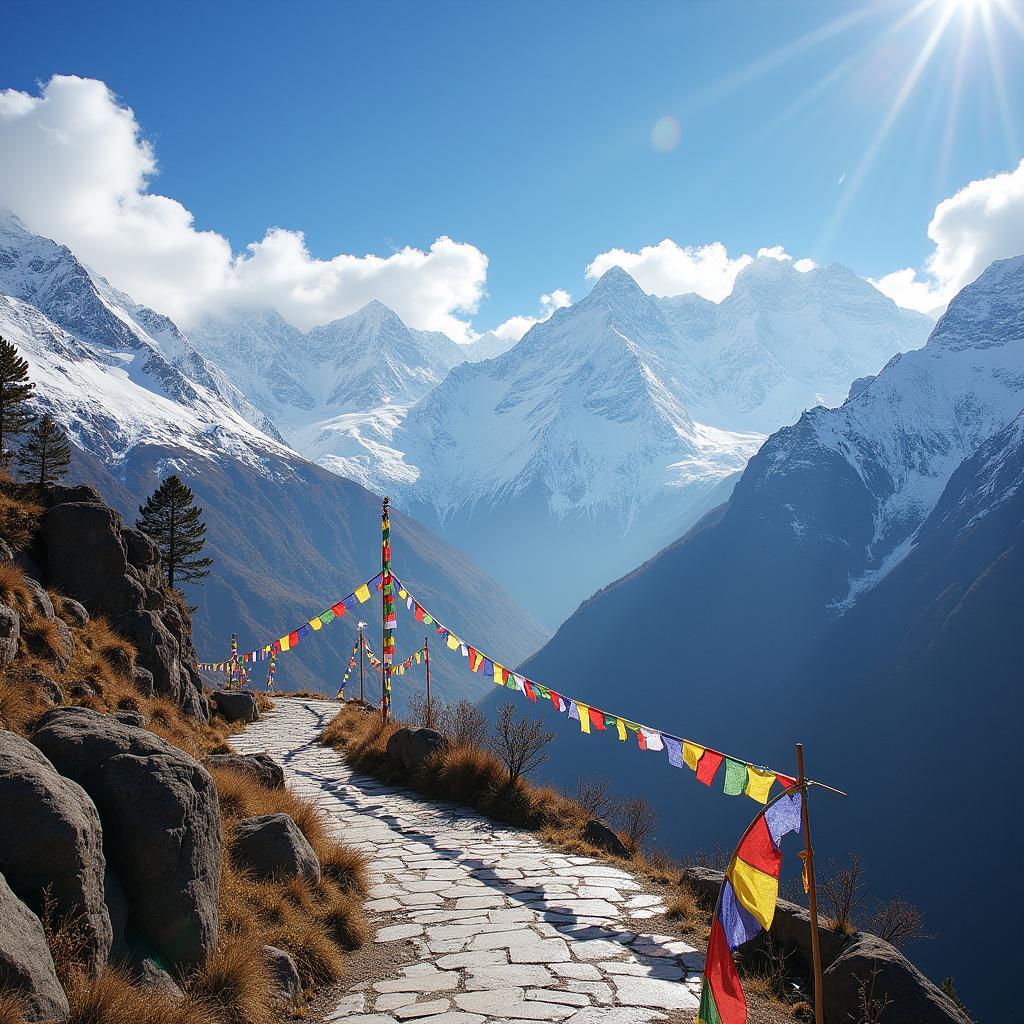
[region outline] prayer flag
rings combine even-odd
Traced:
[[[283,636],[278,642],[279,647],[281,651],[286,651],[290,650],[291,645],[289,636]]]
[[[641,726],[638,734],[638,738],[642,736],[643,742],[641,743],[642,749],[649,750],[660,750],[664,749],[661,733],[656,730],[646,728]]]
[[[453,634],[449,633],[447,639],[447,646],[452,650],[457,650],[460,646],[460,641]]]
[[[689,741],[684,741],[682,751],[683,760],[690,769],[696,772],[698,764],[706,748]]]
[[[682,741],[674,737],[662,733],[662,738],[670,765],[677,768],[683,768],[682,749]]]
[[[364,603],[369,600],[370,594],[368,586],[364,584],[357,589],[354,595],[359,602],[360,603]]]
[[[604,731],[605,728],[604,713],[598,709],[592,708],[588,709],[591,724],[600,731]]]
[[[700,1005],[695,1024],[744,1024],[746,1017],[746,1001],[721,923],[717,920],[713,923],[709,942]]]
[[[321,630],[323,623],[319,617],[315,617],[308,622],[309,626],[315,631]]]
[[[747,781],[747,766],[726,757],[726,768],[724,784],[724,793],[731,796],[740,795],[744,791]]]
[[[575,703],[580,723],[581,732],[590,734],[590,707],[577,701]]]
[[[524,692],[527,698],[534,702],[537,700],[532,684],[529,680],[524,680]]]
[[[698,780],[707,786],[710,786],[719,767],[724,759],[723,755],[707,748],[699,760],[696,774]]]
[[[763,804],[767,802],[770,791],[775,781],[775,773],[768,770],[763,770],[748,766],[748,777],[746,789],[746,794],[755,800]]]
[[[620,717],[615,719],[617,733],[619,740],[624,742],[626,739],[626,730],[624,722]]]

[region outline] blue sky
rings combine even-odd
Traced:
[[[724,0],[660,3],[132,4],[17,3],[7,5],[0,51],[0,87],[33,94],[55,73],[99,79],[133,112],[160,168],[149,189],[174,198],[194,214],[196,227],[225,235],[237,253],[273,225],[303,231],[312,257],[389,252],[407,245],[425,249],[441,235],[472,244],[488,256],[486,292],[472,324],[482,330],[519,313],[535,313],[539,295],[561,287],[577,298],[590,286],[583,272],[596,255],[614,248],[636,250],[669,237],[683,247],[722,242],[733,257],[778,244],[795,257],[844,262],[864,276],[879,277],[903,267],[920,268],[935,246],[925,233],[937,204],[969,182],[1013,170],[1024,155],[1024,15],[1019,0],[934,1],[892,31],[916,4],[899,0],[871,4]],[[928,40],[942,19],[947,22],[912,91],[854,190],[857,172]],[[652,128],[665,116],[679,121],[679,144],[665,153],[652,144]],[[1003,97],[983,27],[986,13],[995,27]]]

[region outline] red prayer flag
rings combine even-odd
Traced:
[[[331,611],[338,617],[344,616],[347,610],[343,601],[331,606]]]
[[[593,727],[603,732],[605,728],[605,717],[604,712],[592,707],[589,710],[589,715],[590,721]]]
[[[552,704],[555,710],[561,712],[561,695],[554,691],[549,691]]]
[[[707,786],[710,786],[719,767],[724,759],[724,755],[710,749],[706,749],[698,763],[696,774],[697,779]]]
[[[780,773],[776,773],[776,778],[780,784],[785,789],[789,789],[796,785],[796,780]]]
[[[292,649],[299,643],[298,633],[297,631],[289,633],[289,644]]]
[[[424,610],[422,606],[415,604],[414,607],[414,612],[416,621],[422,621],[424,617]]]
[[[781,853],[772,839],[763,813],[747,834],[737,851],[737,856],[748,865],[775,878],[779,877],[781,865]]]
[[[524,680],[524,693],[531,701],[536,702],[537,698],[531,682],[528,680]]]
[[[705,980],[710,985],[721,1024],[746,1024],[746,1002],[721,923],[717,918],[713,924],[709,940],[705,968]]]

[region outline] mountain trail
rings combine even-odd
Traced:
[[[339,709],[333,700],[279,699],[276,708],[232,741],[240,753],[266,751],[283,765],[289,786],[318,805],[334,835],[367,855],[372,889],[366,907],[376,936],[354,956],[341,991],[334,992],[322,1015],[325,1022],[349,1024],[482,1024],[486,1021],[565,1022],[569,1024],[645,1024],[656,1021],[691,1021],[698,1005],[703,955],[673,936],[645,933],[643,922],[666,912],[660,895],[626,871],[590,858],[562,854],[527,832],[494,822],[456,804],[433,802],[350,770],[338,753],[316,742],[320,731]]]

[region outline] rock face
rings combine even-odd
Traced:
[[[279,813],[243,819],[236,825],[232,854],[236,864],[260,880],[299,877],[314,885],[320,883],[321,869],[317,856],[301,831],[289,815]]]
[[[416,772],[432,754],[441,749],[445,742],[444,737],[436,731],[423,728],[415,730],[404,728],[394,733],[388,741],[386,749],[388,755],[394,758],[411,774]]]
[[[68,1002],[57,978],[53,962],[40,921],[18,898],[0,874],[0,989],[12,989],[26,999],[29,1021],[41,1021],[65,1018],[69,1012]]]
[[[0,603],[0,669],[6,669],[11,665],[17,654],[20,635],[20,616],[16,610]]]
[[[164,695],[175,701],[189,715],[206,718],[189,621],[165,591],[158,550],[148,536],[123,524],[120,515],[105,505],[91,488],[52,486],[44,493],[45,511],[31,553],[46,584],[59,590],[69,598],[61,602],[64,615],[72,625],[84,625],[90,615],[105,615],[117,632],[129,640],[138,650],[137,682],[144,692]],[[44,615],[53,619],[53,606],[43,588],[35,583],[34,597]],[[3,661],[4,618],[0,612],[0,665]],[[70,643],[70,634],[64,622],[58,620]],[[132,671],[128,663],[120,667]]]
[[[203,763],[206,768],[228,768],[243,772],[256,778],[267,789],[282,789],[285,785],[283,769],[266,753],[254,753],[252,754],[218,754],[207,757]]]
[[[0,869],[14,893],[34,911],[41,914],[47,894],[58,919],[74,920],[81,933],[88,960],[97,969],[105,965],[111,949],[112,927],[105,902],[103,838],[99,816],[92,800],[78,784],[61,776],[39,750],[12,732],[0,731],[0,806],[11,827],[0,828]]]
[[[263,950],[271,970],[272,976],[284,1002],[293,1006],[298,1004],[302,991],[301,979],[295,961],[289,953],[276,947],[268,945]]]
[[[867,998],[890,1004],[881,1018],[925,1024],[970,1024],[969,1018],[941,991],[891,945],[872,935],[860,934],[823,974],[824,1012],[829,1020],[861,1019],[862,991]]]
[[[616,856],[628,858],[629,852],[616,833],[605,823],[595,818],[586,823],[583,830],[583,838],[591,844]]]
[[[259,716],[258,707],[252,694],[240,691],[215,691],[212,695],[216,709],[229,723],[238,721],[249,723],[257,720]]]
[[[43,715],[34,736],[35,743],[62,773],[78,782],[95,801],[101,818],[107,854],[128,899],[130,924],[166,961],[185,967],[199,965],[214,948],[217,932],[220,865],[220,818],[216,790],[209,774],[192,758],[150,733],[83,708],[56,708]]]

